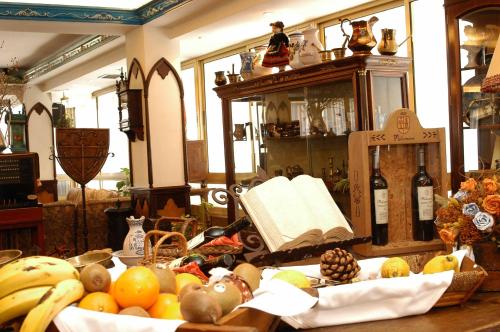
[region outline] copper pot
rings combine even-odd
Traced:
[[[348,48],[352,51],[354,55],[361,54],[371,54],[371,50],[376,46],[377,42],[373,33],[372,29],[373,25],[379,20],[376,16],[372,16],[368,21],[362,20],[356,21],[352,21],[346,18],[341,20],[341,29],[345,36],[347,35],[343,28],[343,23],[347,21],[352,27],[353,31],[348,43]]]

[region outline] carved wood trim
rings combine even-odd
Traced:
[[[28,111],[26,120],[25,129],[26,145],[27,151],[30,151],[29,142],[29,121],[34,111],[40,117],[45,111],[49,117],[51,128],[51,143],[53,148],[55,148],[55,142],[54,133],[52,129],[54,126],[53,118],[51,112],[47,109],[45,105],[39,102],[32,106],[30,110]],[[56,168],[55,159],[52,159],[53,169],[53,179],[56,180]]]

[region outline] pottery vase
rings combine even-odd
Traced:
[[[253,78],[254,76],[254,60],[256,56],[256,52],[242,52],[244,53],[240,53],[241,63],[241,67],[240,72],[241,76],[244,80],[248,80]]]
[[[301,32],[297,32],[289,35],[289,65],[294,69],[300,68],[304,66],[300,60],[299,53],[304,40],[304,36]]]
[[[144,255],[144,243],[145,233],[142,227],[145,219],[144,215],[143,217],[137,219],[132,216],[126,219],[129,226],[129,231],[123,243],[123,252],[125,256]]]
[[[265,54],[267,50],[267,46],[260,46],[255,48],[256,55],[253,62],[253,67],[254,67],[253,71],[254,77],[257,77],[272,74],[272,68],[263,67],[262,64],[263,59]]]
[[[319,30],[315,28],[310,28],[302,32],[304,36],[304,40],[300,49],[299,56],[300,60],[303,65],[311,65],[321,63],[321,56],[319,52],[323,50],[323,46],[320,41],[318,36]]]
[[[215,82],[216,86],[222,86],[226,84],[227,84],[227,82],[226,77],[224,71],[219,71],[215,72],[215,77],[216,75]]]

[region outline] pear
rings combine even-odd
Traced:
[[[232,311],[235,307],[242,303],[242,294],[240,290],[233,284],[224,282],[217,282],[207,287],[207,294],[215,298],[220,305],[222,310],[222,314],[225,315]]]

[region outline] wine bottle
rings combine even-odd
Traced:
[[[423,146],[417,146],[417,172],[414,176],[412,182],[412,199],[413,221],[413,236],[414,240],[425,241],[431,241],[434,237],[434,204],[433,181],[431,177],[427,174],[425,166],[425,150]]]
[[[194,261],[206,275],[212,268],[219,267],[223,267],[229,269],[232,267],[236,260],[236,256],[229,254],[224,254],[219,256],[215,258],[209,259],[206,256],[198,254],[191,254],[193,255],[186,256],[176,259],[169,264],[169,268],[173,269],[179,267],[186,265]]]
[[[370,178],[371,205],[372,243],[376,245],[384,245],[388,243],[388,187],[386,179],[381,175],[380,166],[380,147],[377,146],[373,152],[372,167],[372,174]]]
[[[251,224],[246,218],[242,218],[225,227],[221,227],[217,226],[211,227],[200,233],[188,241],[188,250],[191,250],[211,241],[212,240],[222,236],[230,237]]]

